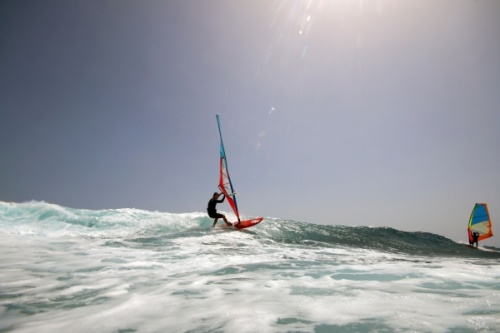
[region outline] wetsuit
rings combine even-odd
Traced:
[[[216,208],[216,204],[218,203],[222,203],[225,199],[225,194],[222,200],[217,200],[213,198],[209,200],[207,210],[209,217],[214,218],[223,218],[224,215],[217,213]]]
[[[479,233],[475,232],[473,233],[472,234],[472,241],[471,245],[473,246],[475,242],[476,246],[477,247],[478,247],[478,243]]]

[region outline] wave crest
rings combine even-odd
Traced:
[[[32,201],[24,203],[12,203],[0,202],[0,232],[22,235],[41,235],[49,237],[81,237],[120,238],[143,237],[160,237],[173,238],[177,235],[195,237],[199,236],[201,231],[211,230],[212,220],[204,213],[199,212],[178,214],[148,211],[130,208],[99,210],[89,210],[68,208],[53,204]],[[489,251],[476,251],[440,235],[426,232],[408,232],[386,227],[320,225],[276,218],[265,218],[263,223],[253,228],[241,231],[252,235],[260,241],[288,244],[303,244],[309,246],[336,247],[377,250],[383,252],[400,253],[423,256],[447,256],[500,258],[500,252],[493,248]]]

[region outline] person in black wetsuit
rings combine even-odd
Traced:
[[[209,200],[207,208],[207,212],[209,216],[210,217],[215,219],[212,227],[214,227],[216,224],[219,218],[222,218],[226,224],[226,225],[231,226],[233,226],[232,225],[223,214],[218,213],[216,210],[216,204],[218,203],[222,203],[225,199],[225,195],[221,200],[217,200],[218,198],[222,193],[218,194],[220,193],[214,192],[213,197]]]
[[[469,245],[474,246],[474,242],[476,244],[476,248],[478,247],[478,243],[479,233],[477,232],[473,232],[472,235],[472,243]]]

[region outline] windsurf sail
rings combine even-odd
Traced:
[[[492,226],[487,204],[485,203],[476,203],[473,209],[469,220],[468,227],[468,233],[469,243],[473,243],[472,235],[473,231],[479,233],[478,241],[480,241],[488,238],[493,236],[492,230]]]
[[[235,193],[229,174],[227,159],[224,147],[221,130],[219,115],[216,115],[219,130],[220,138],[220,168],[219,183],[219,187],[221,191],[225,196],[227,200],[238,220],[240,223],[240,217]]]

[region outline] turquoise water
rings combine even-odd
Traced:
[[[73,209],[40,202],[18,203],[0,203],[0,332],[306,332],[500,332],[500,253],[494,248],[475,250],[435,234],[419,232],[405,232],[389,228],[330,226],[267,218],[258,226],[241,231],[221,226],[210,228],[212,221],[203,213],[174,214],[127,209],[93,211]]]

